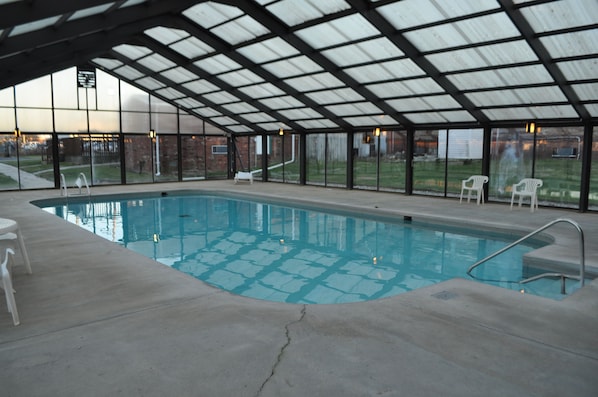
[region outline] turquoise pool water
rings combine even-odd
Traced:
[[[62,203],[44,209],[96,234],[219,288],[248,297],[283,302],[321,304],[363,301],[391,296],[457,277],[468,278],[466,271],[471,264],[517,239],[513,236],[402,219],[373,219],[359,216],[211,195],[176,194],[129,197],[95,198],[91,201]],[[522,255],[538,246],[520,245],[474,270],[474,275],[493,285],[557,299],[561,298],[558,280],[543,280],[522,286],[517,281],[542,271],[522,266]]]

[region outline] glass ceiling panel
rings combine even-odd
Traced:
[[[191,109],[199,107],[204,106],[204,104],[192,98],[183,98],[175,100],[175,102],[182,106],[186,108]]]
[[[281,110],[279,113],[285,117],[291,120],[296,120],[315,119],[323,117],[321,114],[310,108],[302,108],[298,109]]]
[[[274,121],[276,120],[266,113],[260,112],[258,113],[254,113],[241,115],[240,117],[241,117],[247,120],[252,123],[256,123]]]
[[[144,33],[148,36],[161,43],[167,45],[169,45],[175,42],[190,36],[186,31],[177,29],[169,28],[159,26],[146,30]]]
[[[215,91],[220,90],[220,88],[208,81],[204,80],[200,80],[187,83],[183,84],[184,87],[198,94],[203,94]]]
[[[206,2],[191,7],[183,12],[183,14],[194,22],[203,27],[208,29],[234,18],[243,15],[242,11],[236,7],[235,7],[213,2]]]
[[[211,57],[194,62],[194,66],[195,65],[201,68],[207,72],[211,74],[217,74],[234,70],[241,68],[241,65],[227,57],[224,55],[220,54]]]
[[[121,67],[114,70],[114,72],[125,78],[130,80],[134,80],[139,78],[145,76],[144,74],[133,68],[127,65]]]
[[[322,54],[328,58],[338,66],[347,66],[400,57],[405,54],[400,50],[387,38],[380,38],[323,51]]]
[[[176,66],[176,64],[163,56],[159,54],[153,54],[146,57],[137,60],[137,62],[153,71],[158,72],[166,69],[171,68]]]
[[[216,117],[211,119],[211,121],[215,124],[224,126],[231,125],[236,125],[240,123],[237,121],[227,116],[222,116],[220,117]]]
[[[158,90],[154,92],[157,92],[155,93],[169,99],[173,99],[185,97],[185,94],[173,88],[169,87]]]
[[[378,116],[371,116],[349,117],[345,117],[344,120],[350,124],[354,126],[361,126],[384,125],[393,125],[400,124],[394,120],[394,119],[387,115],[382,115]]]
[[[146,0],[128,0],[124,2],[125,3],[118,8],[123,8],[139,4],[146,2]]]
[[[403,60],[392,61],[345,69],[345,71],[357,81],[361,83],[365,83],[392,80],[396,80],[401,78],[425,75],[425,73],[414,62],[409,59],[401,59]]]
[[[262,84],[244,87],[239,88],[239,90],[247,95],[251,96],[253,98],[262,98],[276,96],[284,95],[286,93],[274,85],[269,83]]]
[[[301,77],[285,80],[285,82],[300,92],[305,92],[318,90],[323,89],[340,87],[344,85],[342,82],[330,73],[326,72],[318,74],[304,77]]]
[[[288,130],[292,129],[291,128],[285,124],[281,122],[277,122],[273,123],[263,123],[257,124],[257,125],[265,130],[277,131],[281,128]]]
[[[231,72],[220,75],[219,78],[232,86],[236,87],[248,85],[263,82],[264,80],[256,74],[246,69],[244,69],[239,71]]]
[[[255,63],[259,64],[264,63],[282,58],[287,58],[301,53],[298,50],[279,37],[278,37],[267,40],[236,49],[238,52]]]
[[[260,110],[255,107],[251,105],[244,102],[238,102],[240,103],[236,103],[223,105],[223,107],[231,112],[236,114],[251,113],[257,112]]]
[[[151,77],[146,77],[136,81],[136,84],[137,83],[150,90],[155,90],[166,86],[165,84]]]
[[[206,94],[202,97],[207,100],[217,104],[221,104],[235,102],[239,101],[239,98],[229,93],[222,91],[218,91],[220,92],[217,92]]]
[[[443,117],[449,122],[468,122],[475,121],[475,119],[471,114],[466,111],[446,111],[442,112],[438,113]]]
[[[191,37],[184,40],[173,44],[169,47],[182,55],[190,59],[205,55],[214,51],[214,49],[200,40],[195,37]]]
[[[251,131],[253,130],[248,127],[240,125],[237,125],[233,126],[229,126],[228,128],[232,131],[238,133],[253,132]]]
[[[382,113],[381,109],[374,105],[368,102],[360,102],[362,103],[357,103],[326,106],[326,109],[338,116],[350,116],[370,114],[375,114]]]
[[[27,33],[45,28],[54,25],[58,21],[61,16],[55,16],[38,20],[20,25],[15,26],[8,35],[11,37],[22,34]]]
[[[72,21],[78,19],[94,15],[100,14],[107,10],[115,4],[114,2],[105,4],[79,10],[75,11],[68,19],[68,21]]]
[[[123,63],[115,59],[101,58],[95,58],[94,57],[93,62],[107,69],[113,69],[115,68],[123,65]]]
[[[532,120],[542,118],[548,118],[552,119],[563,118],[577,118],[579,117],[571,106],[535,106],[533,107],[519,107],[490,109],[484,109],[483,112],[489,119],[497,121],[504,120]]]
[[[233,45],[253,39],[265,34],[269,33],[269,30],[264,26],[249,16],[247,15],[211,29],[213,33],[229,43]]]
[[[280,78],[285,78],[305,74],[318,72],[324,70],[319,65],[306,56],[302,55],[297,57],[270,63],[263,65],[263,68],[267,70],[271,73]]]
[[[552,58],[559,58],[573,56],[594,54],[598,53],[598,28],[591,30],[567,33],[549,36],[540,38],[541,43],[545,46]]]
[[[213,117],[221,115],[221,113],[212,108],[208,107],[203,107],[205,108],[201,108],[193,109],[193,113],[195,113],[201,116],[206,117]]]
[[[425,57],[440,71],[444,72],[480,68],[500,65],[504,65],[516,63],[537,61],[536,55],[525,41],[521,41],[511,42],[491,45],[429,55]]]
[[[363,101],[364,97],[359,94],[351,88],[343,88],[341,89],[324,91],[320,91],[313,93],[309,93],[305,95],[314,101],[319,104],[332,104],[339,103],[352,102]]]
[[[504,87],[529,84],[548,83],[554,80],[543,65],[532,65],[510,68],[462,73],[446,76],[455,86],[461,90],[482,89],[487,88]]]
[[[439,85],[431,78],[425,78],[411,79],[403,81],[380,83],[366,86],[366,88],[375,94],[378,98],[390,98],[394,97],[418,95],[433,93],[439,93],[444,91],[440,85]]]
[[[566,29],[577,26],[583,26],[595,24],[597,22],[598,10],[598,2],[595,0],[576,0],[574,3],[565,1],[558,1],[527,7],[521,9],[522,14],[530,24],[535,32],[547,32],[557,30]],[[548,16],[558,16],[556,17],[546,17]]]
[[[477,106],[488,107],[506,105],[520,105],[537,103],[558,102],[566,102],[567,99],[559,88],[554,86],[552,87],[524,88],[518,89],[498,90],[470,93],[465,95]]]
[[[200,77],[182,67],[178,67],[173,69],[167,70],[161,73],[165,77],[178,84],[192,80],[198,79]]]
[[[293,26],[330,14],[351,8],[344,0],[282,0],[266,7],[271,12],[288,25]]]
[[[271,109],[277,110],[280,109],[285,109],[304,106],[304,104],[295,98],[291,96],[283,96],[279,97],[258,100],[263,104]]]
[[[520,36],[520,32],[505,14],[499,13],[436,26],[431,27],[408,32],[405,33],[405,37],[411,41],[420,51],[424,52],[467,45]]]
[[[297,123],[304,128],[308,129],[329,128],[334,128],[339,126],[330,120],[324,119],[320,119],[322,120],[312,120],[298,121]]]
[[[380,34],[379,30],[375,28],[372,24],[359,14],[355,14],[340,18],[324,23],[296,31],[295,34],[309,44],[314,48],[319,49],[327,47],[378,35]]]
[[[594,58],[595,59],[579,60],[568,62],[561,62],[557,63],[557,65],[564,75],[568,81],[572,81],[588,79],[595,79],[598,74],[598,59]]]
[[[588,112],[589,112],[592,117],[598,117],[598,104],[586,104],[584,106]]]
[[[133,60],[138,59],[153,52],[145,47],[126,44],[122,44],[112,48],[114,51],[128,58]]]
[[[580,100],[589,100],[594,101],[598,100],[598,83],[592,83],[590,84],[575,84],[571,86],[573,88]]]
[[[454,99],[447,95],[443,95],[439,96],[421,97],[391,100],[386,102],[399,112],[407,112],[423,110],[448,109],[453,108],[460,108],[460,106]]]
[[[398,30],[431,23],[443,21],[447,19],[499,8],[498,2],[494,0],[459,0],[443,1],[439,2],[434,0],[404,0],[379,7],[375,10],[379,12]]]

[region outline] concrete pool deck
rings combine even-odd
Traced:
[[[5,303],[0,303],[0,389],[4,396],[393,396],[598,396],[598,279],[560,302],[465,280],[456,279],[389,298],[369,302],[333,305],[298,305],[259,301],[229,294],[94,235],[30,204],[31,200],[60,197],[58,189],[0,193],[0,216],[18,220],[24,235],[34,274],[26,276],[23,266],[15,266],[13,281],[22,325],[14,327]],[[231,181],[207,181],[194,183],[93,187],[92,195],[130,192],[185,190],[193,189],[222,191],[287,200],[291,198],[319,206],[332,206],[385,215],[432,217],[528,232],[560,217],[578,221],[585,233],[587,267],[598,268],[598,214],[543,208],[531,214],[528,207],[509,209],[509,204],[459,204],[458,200],[272,183],[236,184]],[[578,260],[579,252],[576,231],[569,224],[559,224],[549,230],[559,245],[539,252],[534,261]]]

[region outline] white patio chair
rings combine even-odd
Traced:
[[[543,181],[541,179],[529,178],[524,178],[518,183],[513,185],[512,190],[512,195],[510,207],[512,211],[512,209],[514,200],[517,195],[519,197],[518,206],[521,207],[523,198],[528,196],[530,199],[530,212],[535,212],[533,211],[538,208],[537,189],[543,185]]]
[[[489,178],[483,175],[473,175],[467,179],[462,181],[462,185],[460,197],[460,204],[462,201],[464,191],[467,191],[467,202],[470,202],[471,193],[475,192],[477,199],[477,205],[480,205],[480,203],[484,203],[483,190],[484,184],[488,182]]]
[[[7,248],[5,252],[4,258],[0,266],[0,273],[2,281],[2,287],[4,291],[9,312],[11,313],[14,325],[16,326],[20,324],[20,322],[15,300],[14,297],[14,292],[12,284],[11,274],[8,269],[9,257],[10,255],[14,255],[14,251],[10,248]]]
[[[250,172],[244,172],[240,171],[235,174],[234,181],[235,184],[242,180],[249,181],[251,185],[252,183],[253,185],[253,174]]]

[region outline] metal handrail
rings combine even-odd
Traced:
[[[558,223],[563,222],[571,224],[578,230],[580,237],[580,273],[579,277],[580,281],[580,286],[583,287],[585,275],[585,250],[583,230],[581,228],[579,224],[572,220],[564,218],[559,218],[547,224],[523,237],[475,263],[468,268],[467,273],[472,278],[471,271],[480,265],[497,256],[517,245],[535,235]],[[574,278],[574,277],[559,273],[547,273],[536,276],[520,281],[520,283],[525,283],[542,277],[557,276]]]

